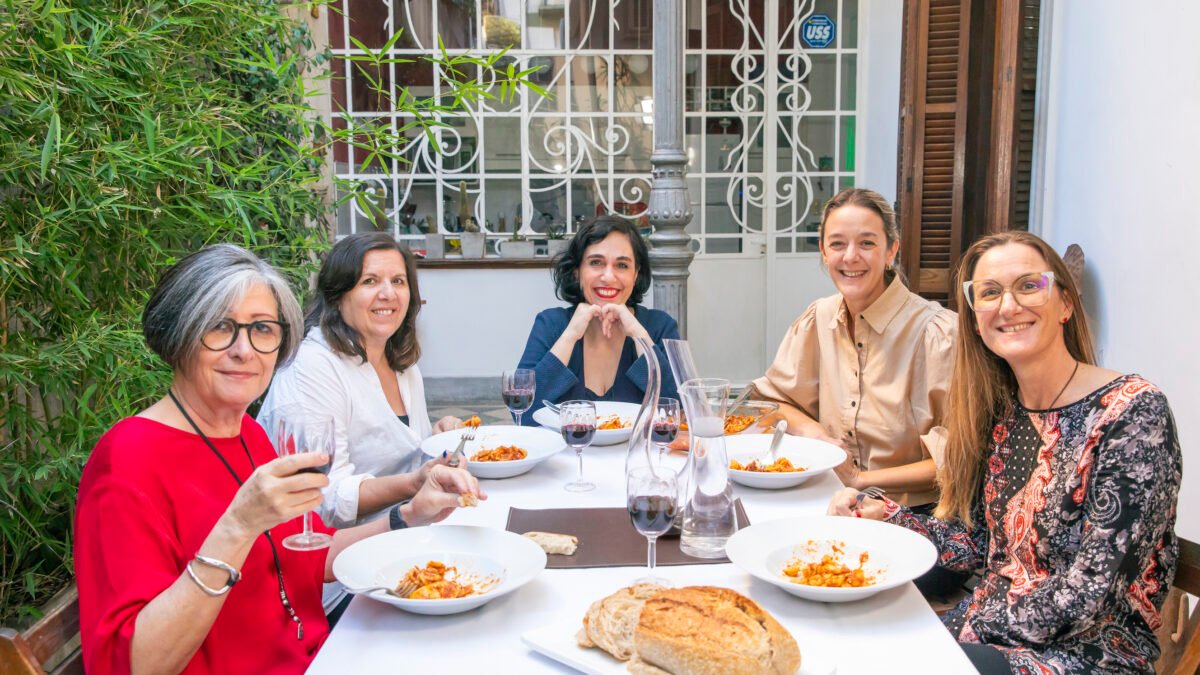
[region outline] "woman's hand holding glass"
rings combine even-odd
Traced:
[[[276,450],[280,457],[292,457],[305,454],[325,455],[326,461],[306,464],[297,468],[297,474],[310,473],[321,474],[324,479],[322,487],[328,484],[327,475],[331,467],[336,446],[335,439],[335,422],[330,416],[305,412],[300,406],[283,406],[277,411],[275,441]],[[286,537],[282,543],[284,547],[299,551],[318,550],[328,547],[332,541],[331,535],[311,531],[311,509],[303,512],[303,532]],[[319,498],[313,508],[320,505]]]
[[[237,492],[225,513],[239,530],[250,539],[296,517],[309,513],[320,505],[322,498],[321,490],[330,482],[324,474],[302,471],[329,463],[329,457],[321,453],[304,453],[280,457],[257,468]]]

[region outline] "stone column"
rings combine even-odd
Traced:
[[[686,177],[687,156],[683,144],[683,28],[683,0],[655,0],[653,24],[654,62],[654,150],[652,154],[652,183],[647,214],[656,231],[650,237],[650,265],[654,277],[653,300],[655,308],[665,311],[677,320],[682,338],[687,338],[687,283],[690,263],[694,256],[689,244],[692,238],[683,230],[692,219]]]

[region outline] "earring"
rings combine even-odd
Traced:
[[[1069,320],[1070,318],[1070,316],[1066,316],[1068,317],[1064,317],[1061,319],[1061,323],[1065,325]]]

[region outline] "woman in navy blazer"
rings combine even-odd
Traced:
[[[557,296],[570,306],[547,309],[537,315],[518,367],[536,370],[537,395],[530,413],[542,407],[541,398],[556,402],[577,400],[640,402],[644,396],[647,374],[646,360],[632,337],[646,337],[653,340],[662,375],[662,396],[676,397],[676,386],[662,346],[662,339],[679,339],[678,324],[665,312],[643,307],[639,304],[652,281],[647,247],[636,228],[624,218],[601,216],[582,226],[557,262],[553,271]],[[524,416],[525,423],[533,425],[531,414]]]

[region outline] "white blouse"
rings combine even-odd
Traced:
[[[328,345],[318,326],[308,332],[291,363],[276,373],[257,418],[259,423],[270,433],[275,411],[286,404],[299,403],[304,410],[332,415],[336,424],[336,449],[323,502],[318,512],[326,525],[339,528],[351,526],[370,519],[366,513],[359,519],[359,491],[362,480],[415,470],[423,462],[419,444],[433,433],[427,411],[421,373],[415,364],[402,373],[396,373],[400,393],[409,421],[407,425],[400,421],[389,405],[374,367],[357,357],[336,353]]]

